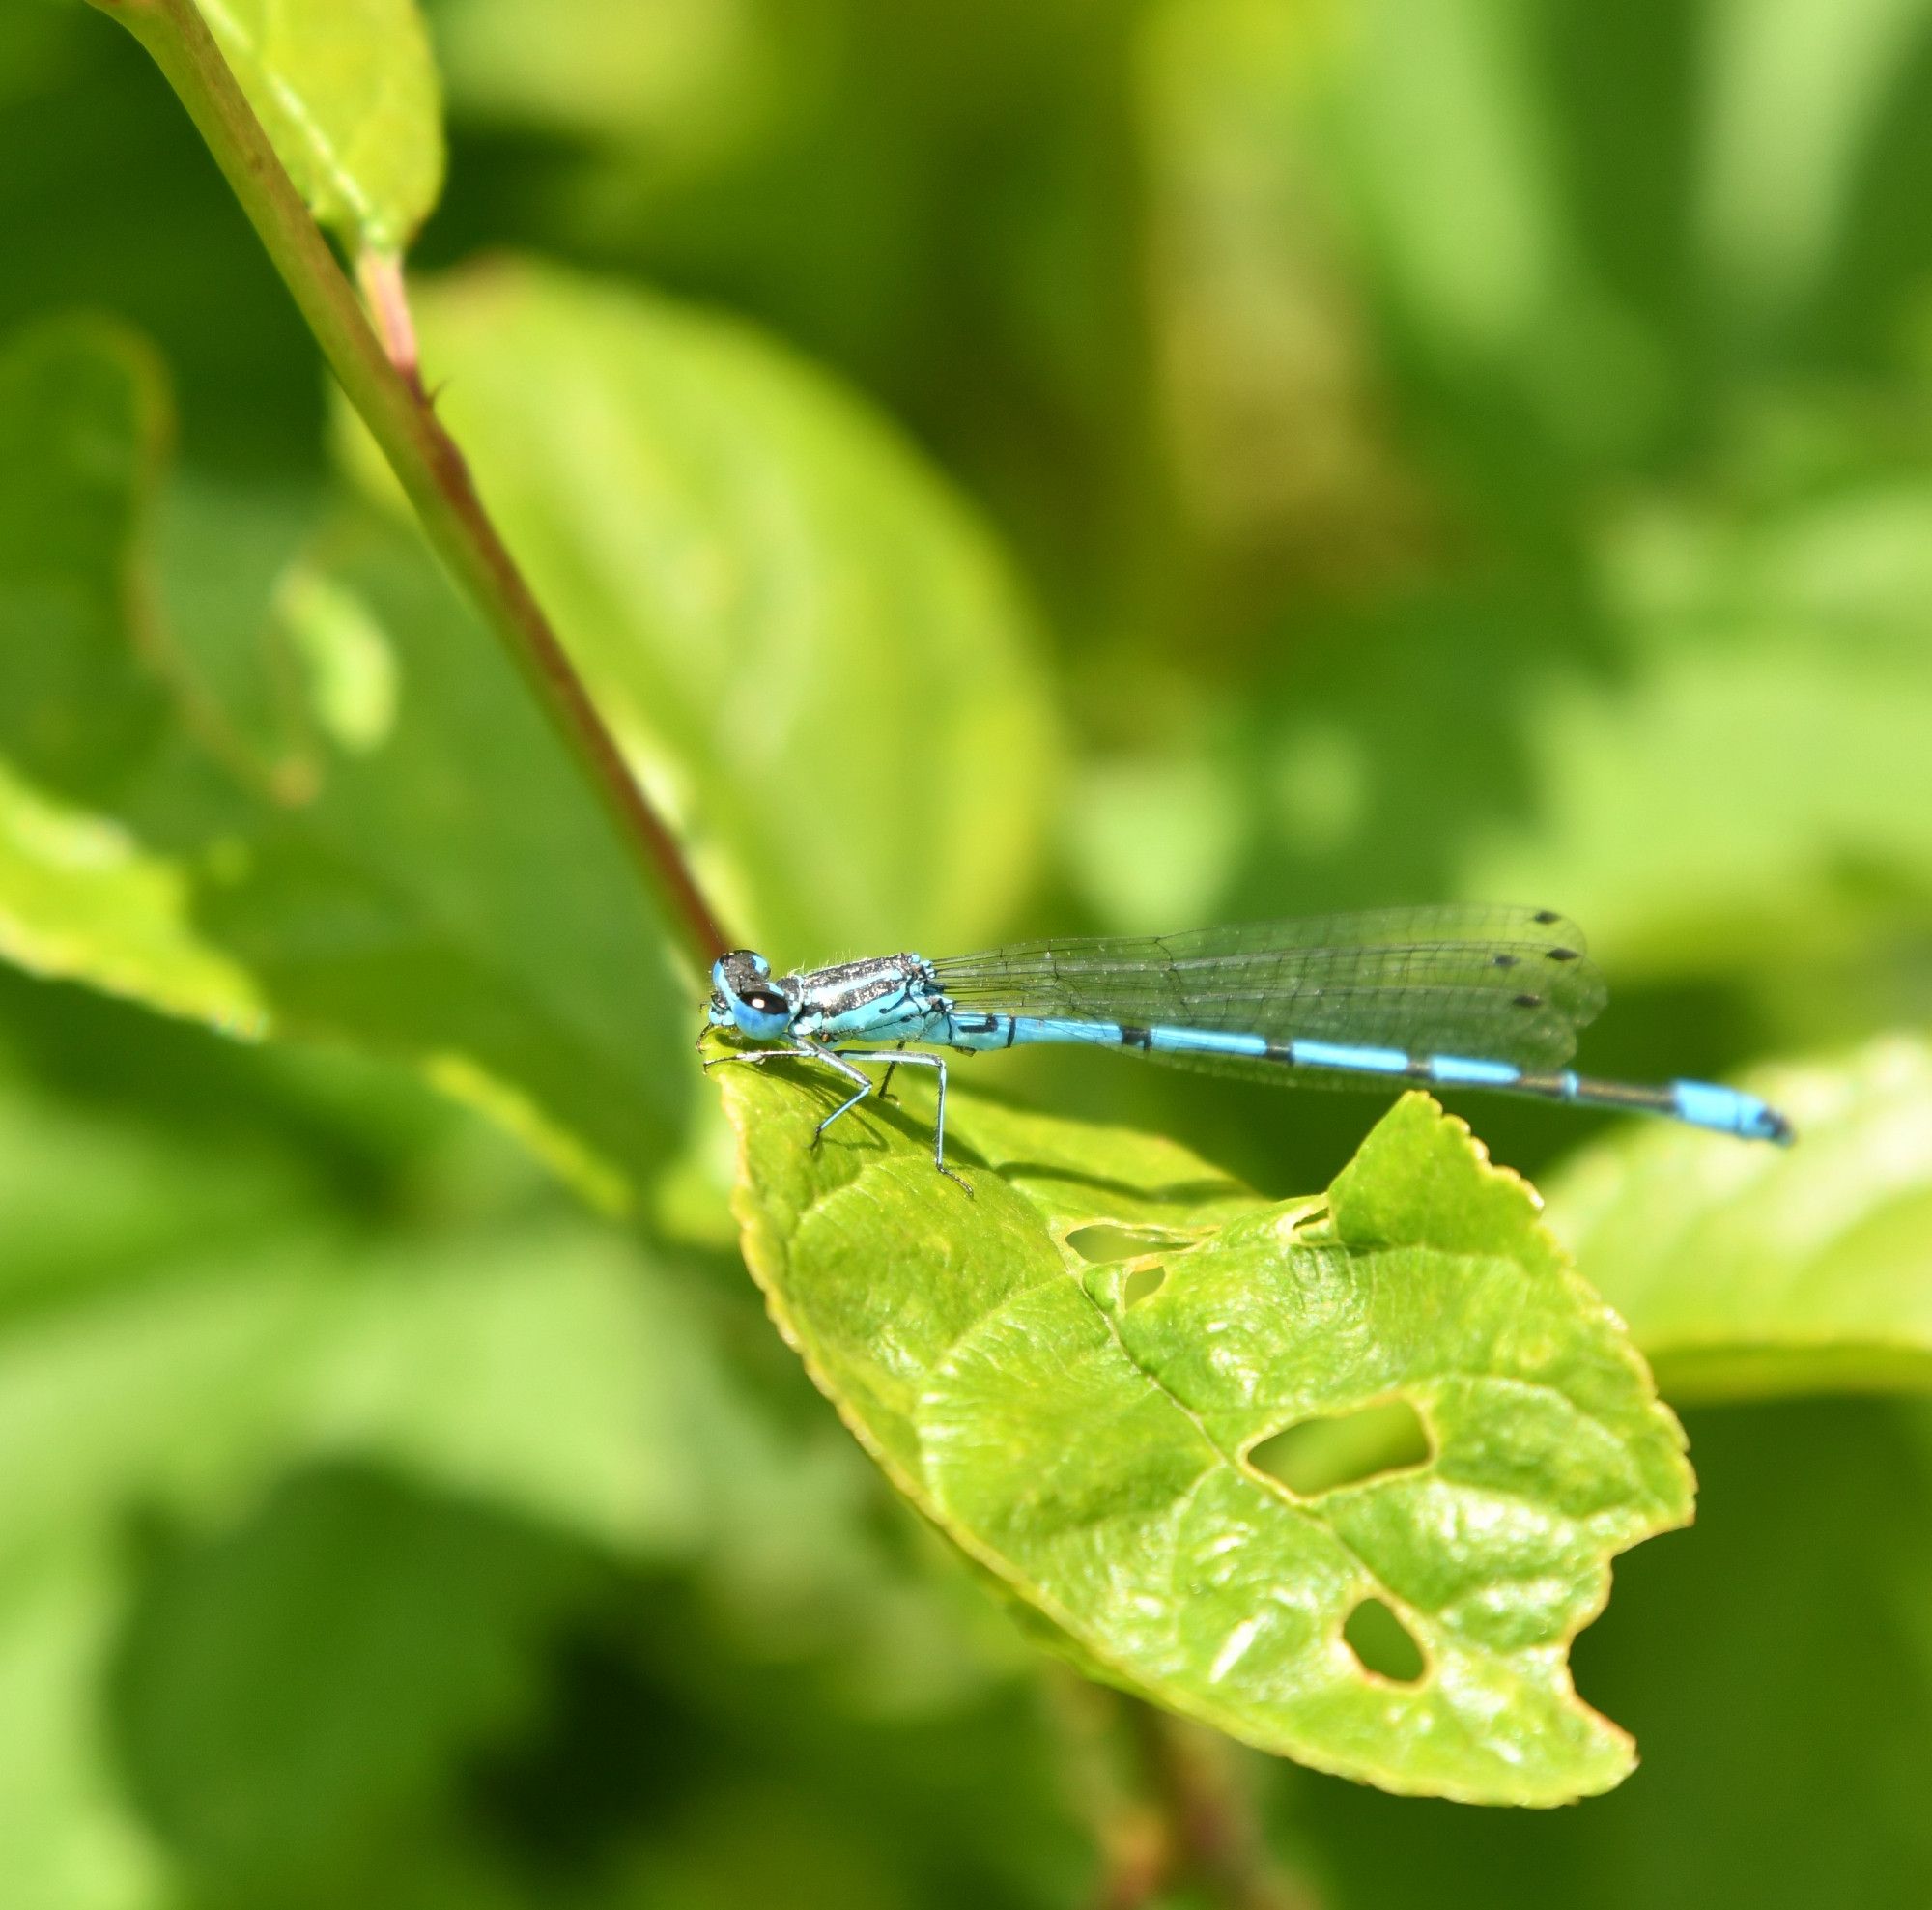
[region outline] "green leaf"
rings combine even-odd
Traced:
[[[1365,7],[1358,32],[1344,39],[1350,65],[1330,110],[1375,247],[1374,259],[1420,333],[1451,357],[1509,361],[1510,353],[1549,343],[1537,337],[1538,321],[1548,324],[1566,285],[1565,231],[1551,186],[1547,98],[1535,87],[1523,45],[1528,24],[1447,0],[1420,0],[1420,5]],[[1434,163],[1418,167],[1410,141],[1424,141]],[[1483,232],[1485,243],[1464,242],[1471,230]]]
[[[151,632],[143,631],[128,535],[129,521],[156,481],[169,422],[158,364],[138,339],[116,325],[82,321],[29,329],[0,360],[0,750],[49,789],[68,795],[116,792],[147,755],[166,721],[166,692]]]
[[[290,1886],[378,1839],[397,1817],[431,1806],[460,1755],[498,1737],[531,1711],[541,1692],[539,1647],[561,1612],[585,1597],[588,1557],[529,1527],[351,1468],[327,1468],[294,1476],[241,1526],[160,1563],[134,1608],[113,1680],[118,1742],[135,1797],[190,1868],[242,1884]]]
[[[1932,761],[1920,745],[1932,675],[1932,488],[1916,472],[1901,480],[1867,472],[1750,510],[1716,495],[1690,506],[1662,499],[1603,525],[1599,608],[1619,633],[1613,671],[1580,668],[1548,675],[1522,715],[1522,765],[1539,797],[1534,811],[1488,829],[1465,856],[1459,886],[1468,895],[1559,894],[1626,973],[1728,973],[1841,955],[1883,902],[1932,907]]]
[[[550,1672],[553,1623],[583,1616],[587,1554],[601,1576],[689,1574],[686,1611],[717,1646],[832,1668],[844,1700],[907,1718],[959,1710],[990,1675],[973,1636],[878,1519],[876,1481],[834,1426],[792,1427],[766,1372],[753,1392],[721,1354],[715,1313],[615,1233],[571,1215],[535,1183],[539,1212],[453,1230],[434,1222],[453,1190],[417,1184],[407,1216],[356,1222],[297,1171],[303,1136],[175,1139],[165,1116],[145,1122],[0,1069],[0,1261],[35,1291],[0,1311],[0,1475],[10,1480],[0,1539],[0,1818],[12,1910],[142,1910],[186,1896],[185,1871],[216,1901],[478,1905],[496,1895],[403,1886],[390,1866],[425,1864],[442,1833],[432,1793],[468,1780],[462,1754],[520,1717],[532,1677]],[[507,1143],[472,1126],[459,1172],[497,1183],[522,1166]],[[327,1886],[243,1889],[285,1849]],[[111,1038],[128,1020],[78,995],[72,1011]]]
[[[1356,1905],[1431,1905],[1433,1910],[1492,1910],[1499,1902],[1597,1907],[1749,1905],[1755,1910],[1813,1910],[1819,1903],[1902,1906],[1932,1900],[1932,1830],[1917,1782],[1932,1700],[1932,1535],[1922,1407],[1844,1398],[1706,1410],[1689,1421],[1700,1480],[1696,1529],[1618,1564],[1614,1618],[1586,1635],[1580,1654],[1592,1689],[1644,1723],[1644,1771],[1611,1797],[1522,1826],[1472,1811],[1417,1812],[1400,1801],[1295,1774],[1291,1806],[1274,1820],[1307,1842],[1330,1902]]]
[[[208,1127],[178,1136],[171,1109],[140,1118],[123,1104],[70,1100],[22,1071],[0,1065],[0,1472],[13,1482],[0,1524],[0,1583],[62,1549],[103,1545],[137,1506],[197,1529],[235,1515],[287,1468],[351,1462],[568,1536],[634,1568],[695,1567],[763,1642],[838,1656],[847,1682],[886,1691],[900,1711],[942,1700],[984,1676],[933,1592],[877,1533],[866,1468],[832,1427],[801,1440],[762,1370],[753,1385],[729,1360],[711,1308],[623,1238],[565,1211],[498,1136],[469,1126],[460,1160],[395,1192],[411,1212],[373,1231],[364,1212],[349,1215],[305,1170],[312,1134]],[[111,1040],[127,1025],[81,995],[73,1012]],[[460,1191],[473,1180],[492,1190],[476,1215]]]
[[[1551,1224],[1572,1247],[1580,1268],[1619,1309],[1672,1400],[1741,1397],[1820,1389],[1932,1387],[1932,1051],[1919,1040],[1897,1036],[1834,1062],[1762,1069],[1747,1079],[1793,1118],[1800,1140],[1789,1151],[1721,1146],[1690,1132],[1656,1126],[1620,1132],[1580,1155],[1548,1187]]]
[[[540,31],[524,0],[442,0],[437,18],[438,50],[454,108],[465,120],[594,142],[645,147],[661,163],[711,159],[721,148],[729,153],[769,117],[772,100],[805,78],[781,56],[796,50],[781,35],[817,24],[807,17],[791,24],[767,6],[722,10],[706,0],[662,0],[646,9],[626,0],[575,0],[546,9]]]
[[[425,28],[414,0],[196,0],[284,165],[319,222],[343,234],[352,243],[394,251],[404,248],[438,201],[444,164],[439,79]]]
[[[1770,505],[1710,488],[1695,501],[1661,498],[1603,517],[1593,565],[1577,595],[1531,577],[1454,584],[1307,632],[1292,667],[1230,698],[1219,727],[1138,767],[1145,797],[1200,818],[1201,856],[1131,857],[1116,812],[1109,833],[1081,830],[1082,877],[1111,926],[1179,920],[1156,889],[1208,919],[1264,914],[1284,894],[1320,897],[1324,906],[1367,905],[1391,894],[1552,898],[1582,924],[1617,984],[1700,982],[1746,987],[1785,1048],[1835,1043],[1915,1016],[1924,987],[1911,957],[1932,917],[1932,754],[1921,747],[1932,686],[1932,490],[1921,478],[1815,471]],[[1121,776],[1092,782],[1092,805],[1114,810]],[[1577,623],[1594,636],[1563,654]],[[1201,869],[1220,869],[1203,902]]]
[[[1788,321],[1837,261],[1885,113],[1897,107],[1901,73],[1921,51],[1931,15],[1923,0],[1852,0],[1824,16],[1799,0],[1742,5],[1722,0],[1711,12],[1707,59],[1711,83],[1703,134],[1709,161],[1700,195],[1704,238],[1721,302],[1754,330]]]
[[[258,991],[244,969],[198,934],[191,919],[191,885],[185,870],[169,859],[145,854],[126,832],[107,819],[62,805],[37,793],[0,764],[0,955],[37,976],[73,980],[239,1034],[259,1033],[266,1019]]]
[[[1424,1096],[1400,1102],[1323,1198],[1264,1203],[1169,1142],[1008,1112],[955,1094],[949,1138],[975,1199],[933,1174],[925,1117],[861,1110],[813,1149],[828,1091],[740,1066],[725,1070],[726,1106],[741,1136],[740,1212],[748,1259],[779,1325],[860,1440],[915,1504],[1114,1679],[1264,1748],[1390,1788],[1491,1802],[1551,1803],[1613,1786],[1633,1763],[1629,1739],[1577,1698],[1566,1668],[1569,1640],[1603,1607],[1613,1554],[1690,1518],[1690,1479],[1679,1432],[1633,1348],[1539,1223],[1534,1196]],[[1256,1466],[1254,1448],[1284,1430],[1393,1401],[1420,1415],[1432,1453],[1425,1462],[1299,1497]],[[1343,1640],[1344,1626],[1368,1602],[1384,1605],[1423,1654],[1424,1675],[1406,1684],[1371,1674]]]
[[[741,1403],[728,1395],[701,1325],[666,1279],[626,1245],[580,1225],[550,1223],[429,1243],[405,1238],[364,1250],[330,1278],[328,1311],[285,1399],[292,1445],[298,1450],[363,1454],[451,1493],[571,1531],[615,1554],[647,1560],[693,1555],[711,1540],[729,1488],[715,1449],[740,1435]]]
[[[284,1443],[289,1400],[328,1315],[321,1275],[327,1263],[313,1237],[292,1230],[275,1243],[134,1264],[138,1276],[127,1290],[12,1322],[0,1343],[0,1463],[12,1484],[0,1542],[0,1564],[10,1567],[78,1534],[92,1537],[140,1505],[224,1506],[254,1487]]]
[[[39,973],[86,981],[232,1031],[324,1038],[415,1063],[440,1087],[490,1111],[594,1198],[621,1208],[660,1167],[692,1098],[686,989],[671,968],[659,922],[606,817],[499,650],[410,538],[374,524],[343,526],[321,552],[298,558],[276,513],[237,521],[225,546],[203,509],[197,536],[170,540],[206,569],[229,563],[280,583],[249,620],[204,589],[161,591],[147,558],[165,404],[150,356],[100,328],[46,328],[0,361],[0,436],[41,478],[1,495],[0,603],[9,678],[24,695],[0,713],[0,740],[21,774],[0,769],[0,949]],[[204,619],[178,640],[168,613]]]
[[[112,1148],[32,1098],[6,1098],[0,1110],[40,1116],[47,1131],[36,1162],[53,1186],[121,1218],[92,1249],[122,1248],[118,1263],[56,1285],[44,1264],[38,1306],[0,1316],[0,1468],[14,1483],[0,1535],[0,1570],[73,1533],[97,1534],[140,1502],[202,1519],[242,1502],[280,1468],[324,1454],[379,1463],[422,1484],[569,1531],[613,1554],[650,1561],[690,1557],[716,1544],[775,1463],[750,1450],[760,1439],[692,1312],[635,1250],[577,1224],[523,1224],[440,1238],[412,1231],[359,1240],[271,1175],[230,1159],[201,1173],[177,1159],[171,1186],[155,1184],[156,1146]],[[0,1232],[33,1249],[37,1198],[0,1181]],[[227,1181],[254,1182],[252,1204],[225,1216],[217,1202]],[[187,1243],[169,1236],[198,1220],[207,1238]]]
[[[325,589],[303,599],[309,614],[349,614],[357,643],[378,632],[392,649],[399,716],[379,748],[363,738],[330,756],[328,782],[300,810],[253,808],[242,854],[229,853],[208,869],[199,892],[210,935],[248,963],[280,1023],[414,1060],[435,1085],[486,1111],[602,1206],[626,1208],[660,1166],[691,1102],[689,995],[671,961],[656,911],[588,788],[479,622],[460,604],[415,545],[354,531],[334,544]]]
[[[96,1106],[78,1110],[14,1082],[12,1068],[0,1064],[0,1225],[7,1246],[0,1264],[0,1324],[18,1308],[71,1301],[136,1267],[275,1230],[299,1204],[303,1183],[291,1164],[274,1157],[225,1160],[217,1172],[206,1167],[207,1136],[164,1134],[144,1124],[115,1119]]]
[[[123,1797],[101,1705],[102,1679],[125,1597],[108,1545],[103,1543],[62,1551],[0,1575],[0,1713],[9,1723],[0,1739],[0,1846],[6,1853],[9,1910],[156,1910],[177,1899],[169,1885],[164,1848]]]
[[[972,515],[910,448],[849,396],[743,326],[534,265],[497,265],[421,291],[417,307],[428,375],[446,390],[439,408],[472,463],[483,495],[645,782],[687,828],[728,917],[799,958],[856,947],[963,946],[986,936],[1023,893],[1034,869],[1052,747],[1031,617],[998,551]]]

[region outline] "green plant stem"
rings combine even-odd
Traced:
[[[645,800],[572,662],[482,505],[462,452],[440,424],[412,369],[391,362],[340,264],[291,181],[192,0],[90,0],[128,27],[156,62],[186,109],[250,219],[350,401],[379,444],[439,553],[510,652],[566,744],[580,760],[700,972],[729,944],[670,831]]]

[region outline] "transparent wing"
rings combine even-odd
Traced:
[[[1528,1068],[1558,1067],[1574,1054],[1577,1032],[1600,1012],[1607,994],[1576,925],[1550,910],[1449,906],[1391,910],[1136,938],[1097,938],[1016,945],[932,963],[940,987],[970,1010],[1251,1033],[1275,1041],[1313,1039],[1506,1061]]]

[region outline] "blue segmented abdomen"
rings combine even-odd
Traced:
[[[1691,1080],[1678,1080],[1667,1085],[1675,1102],[1675,1117],[1690,1124],[1749,1138],[1764,1139],[1787,1145],[1795,1138],[1788,1119],[1756,1096],[1719,1085]]]
[[[1108,1046],[1179,1059],[1246,1062],[1372,1080],[1405,1080],[1449,1088],[1475,1088],[1591,1106],[1655,1113],[1704,1128],[1754,1139],[1788,1142],[1792,1133],[1785,1119],[1756,1096],[1718,1084],[1690,1080],[1645,1085],[1593,1079],[1570,1070],[1530,1070],[1507,1062],[1451,1055],[1412,1055],[1398,1048],[1304,1040],[1277,1041],[1254,1034],[1061,1017],[964,1012],[950,1015],[950,1044],[978,1051],[1027,1044],[1068,1043]]]

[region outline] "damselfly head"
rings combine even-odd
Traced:
[[[786,1034],[796,1010],[781,982],[771,978],[769,962],[763,955],[749,950],[732,950],[718,958],[712,970],[713,991],[708,1010],[709,1023],[720,1028],[733,1027],[753,1040],[776,1040]]]

